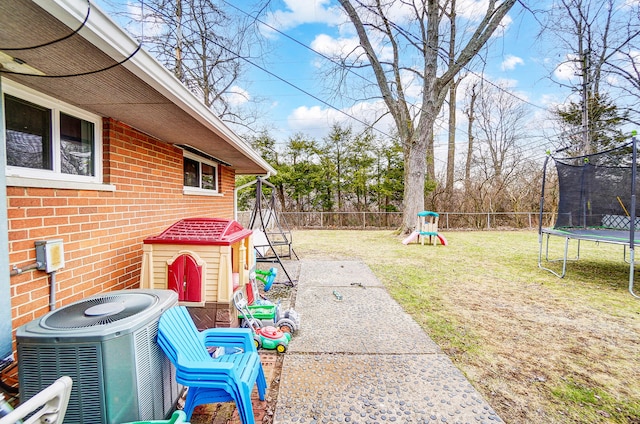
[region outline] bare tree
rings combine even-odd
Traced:
[[[255,121],[255,111],[250,107],[246,107],[250,100],[246,91],[236,86],[248,60],[253,59],[262,52],[251,52],[262,45],[255,20],[222,2],[210,0],[146,0],[140,14],[133,15],[130,19],[141,20],[145,26],[144,41],[150,52],[169,69],[173,70],[176,77],[180,80],[208,106],[226,121],[246,126]]]
[[[478,142],[477,152],[474,156],[477,171],[481,176],[480,180],[486,181],[485,187],[488,191],[488,197],[491,201],[485,210],[495,211],[508,210],[514,206],[514,199],[520,199],[520,194],[511,192],[509,187],[517,181],[523,164],[519,142],[527,132],[525,126],[528,115],[528,105],[510,94],[507,87],[491,84],[483,84],[478,96],[475,100],[476,104],[474,115],[476,124],[473,131],[474,137]]]
[[[424,208],[428,142],[432,138],[434,123],[454,79],[488,41],[516,1],[512,0],[482,2],[486,7],[477,19],[473,30],[466,33],[467,37],[457,48],[454,61],[450,62],[446,53],[443,58],[440,54],[449,32],[446,28],[447,21],[444,12],[450,2],[427,0],[418,1],[400,0],[339,0],[354,27],[360,42],[360,48],[342,59],[346,69],[361,68],[367,63],[374,75],[379,92],[387,107],[403,146],[405,168],[402,231],[407,232],[414,228],[417,213]],[[413,106],[408,99],[407,90],[410,84],[417,85],[420,92],[417,109]],[[397,17],[404,15],[402,22],[396,22]]]
[[[518,161],[517,155],[518,143],[526,133],[524,125],[527,119],[528,105],[510,94],[507,87],[496,85],[484,84],[480,95],[478,99],[476,132],[481,148],[484,152],[494,176],[499,177],[506,171],[509,164]]]
[[[580,150],[584,153],[590,152],[593,147],[589,135],[599,126],[599,122],[590,122],[589,103],[594,99],[602,99],[608,96],[620,98],[612,93],[612,89],[619,89],[623,92],[632,93],[636,104],[640,93],[637,82],[638,75],[635,71],[636,53],[640,39],[640,25],[637,18],[640,11],[640,4],[635,2],[612,0],[555,0],[553,5],[546,13],[546,22],[541,32],[542,36],[552,40],[557,52],[565,59],[553,69],[552,78],[562,85],[568,84],[580,93],[580,101],[582,112],[582,119],[578,127],[582,136]],[[623,105],[619,104],[618,109],[623,112]],[[562,81],[557,79],[557,75],[562,76]],[[606,78],[614,75],[621,78]]]

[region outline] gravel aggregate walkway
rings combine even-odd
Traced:
[[[301,260],[295,298],[292,303],[302,319],[300,330],[296,332],[283,359],[276,406],[273,418],[273,424],[364,423],[494,423],[502,421],[489,405],[448,358],[409,315],[402,310],[366,265],[358,261],[335,261]]]

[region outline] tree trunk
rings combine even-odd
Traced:
[[[424,138],[423,140],[414,142],[411,147],[408,156],[405,157],[404,192],[404,196],[403,201],[404,205],[403,218],[403,227],[407,234],[417,228],[418,212],[424,210],[424,188],[425,174],[427,163],[426,140],[429,138]]]
[[[455,169],[455,151],[456,129],[456,94],[458,82],[451,83],[449,90],[449,116],[448,141],[446,173],[445,195],[445,199],[449,200],[453,194],[453,190]]]
[[[427,169],[427,180],[435,181],[436,178],[435,173],[435,163],[434,158],[435,154],[434,147],[434,134],[432,130],[430,137],[427,141],[426,155]]]
[[[473,155],[474,142],[473,127],[475,116],[475,104],[478,94],[476,90],[477,85],[475,83],[471,88],[471,92],[469,106],[467,110],[468,125],[467,129],[468,139],[467,151],[465,167],[465,193],[469,193],[471,181],[471,167]]]
[[[453,194],[453,190],[455,167],[456,105],[456,95],[458,84],[454,79],[449,88],[449,103],[448,120],[449,124],[448,133],[448,141],[445,190],[445,200],[449,201]],[[449,51],[448,64],[449,68],[453,67],[455,60],[456,26],[456,0],[450,0],[450,10],[448,15],[450,23]]]

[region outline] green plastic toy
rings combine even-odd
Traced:
[[[242,290],[236,290],[233,296],[233,303],[243,318],[244,325],[252,330],[254,334],[254,342],[257,349],[261,348],[275,350],[279,353],[285,353],[292,336],[290,332],[286,332],[273,326],[263,326],[253,315],[249,309],[247,301]]]
[[[269,326],[260,328],[261,327],[254,328],[254,342],[257,349],[264,348],[264,349],[275,350],[279,353],[285,353],[291,338],[291,333],[281,331],[275,327]]]

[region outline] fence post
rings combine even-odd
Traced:
[[[487,229],[491,229],[490,220],[490,213],[487,213]]]
[[[367,228],[366,227],[366,217],[365,212],[362,212],[363,224],[363,229]]]

